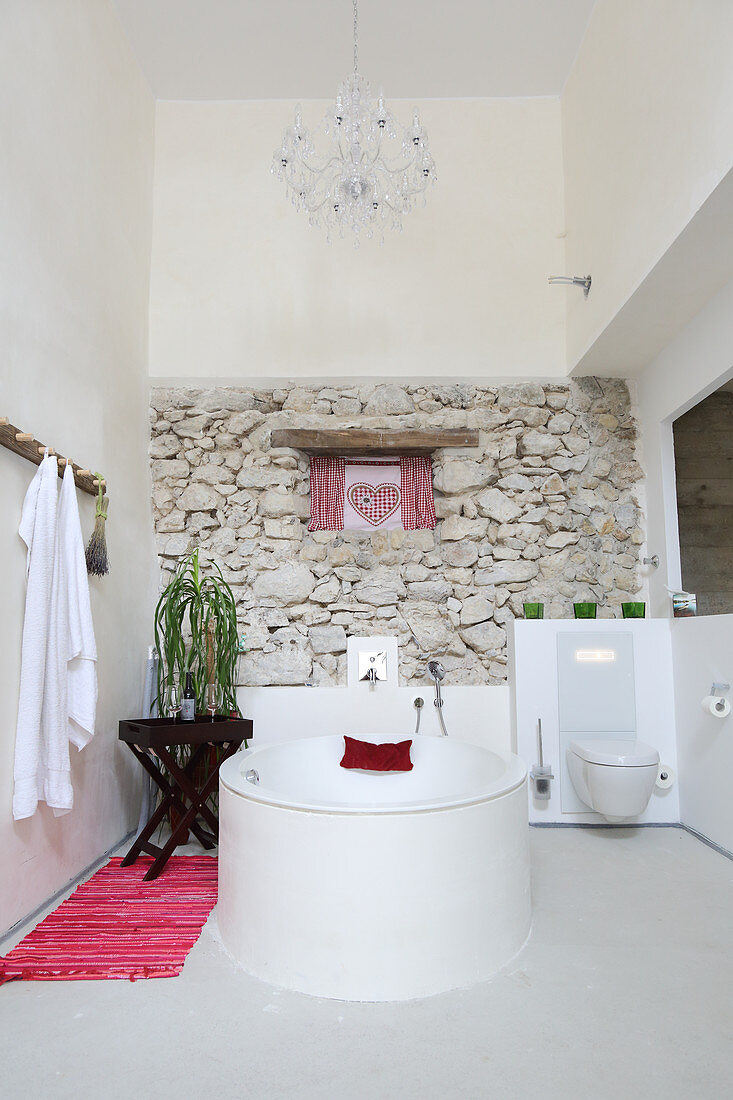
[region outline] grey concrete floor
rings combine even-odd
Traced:
[[[365,1004],[328,1001],[273,989],[237,969],[219,946],[210,919],[178,978],[140,981],[13,983],[0,988],[0,1096],[7,1100],[30,1097],[83,1098],[216,1097],[314,1100],[392,1098],[554,1098],[702,1100],[733,1096],[733,863],[679,829],[532,830],[534,925],[529,944],[498,978],[476,987],[409,1003]]]

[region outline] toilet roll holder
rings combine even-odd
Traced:
[[[729,683],[723,683],[713,682],[710,693],[703,701],[703,707],[709,710],[715,717],[724,718],[730,713],[731,707],[725,693],[731,689]]]

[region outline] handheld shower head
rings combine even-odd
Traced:
[[[428,673],[432,679],[436,682],[436,684],[443,680],[446,671],[440,661],[434,660],[429,660],[427,667]]]
[[[443,736],[447,736],[447,731],[442,712],[443,702],[440,685],[445,676],[445,669],[440,661],[433,659],[428,662],[427,669],[428,675],[433,679],[435,686],[435,696],[434,705],[437,709],[438,718]]]

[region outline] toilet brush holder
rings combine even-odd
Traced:
[[[546,801],[550,799],[551,795],[551,781],[554,777],[550,766],[533,765],[529,773],[533,788],[533,795],[536,800],[541,801]]]

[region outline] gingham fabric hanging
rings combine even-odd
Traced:
[[[332,456],[312,456],[310,467],[311,511],[309,530],[378,529],[432,529],[437,525],[432,484],[432,464],[429,456],[407,456],[397,459],[348,459]]]

